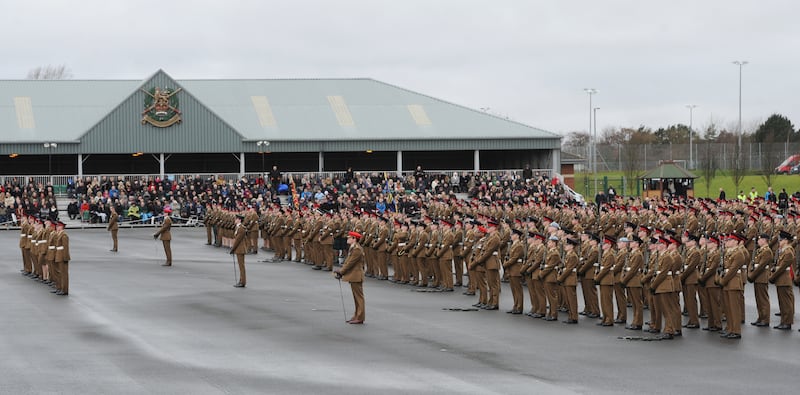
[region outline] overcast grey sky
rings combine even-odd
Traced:
[[[1,79],[22,79],[33,66],[67,64],[76,79],[144,79],[161,67],[176,79],[370,77],[476,109],[488,107],[490,112],[557,133],[588,129],[590,104],[583,88],[599,89],[592,102],[598,109],[598,131],[609,126],[654,127],[689,122],[688,104],[695,104],[694,125],[699,129],[713,119],[722,126],[735,127],[738,111],[738,68],[732,60],[749,60],[743,71],[743,124],[748,128],[776,112],[786,115],[798,126],[800,114],[795,97],[800,91],[798,76],[800,2],[788,0],[552,1],[395,0],[235,1],[125,1],[95,0],[71,1],[3,0],[0,4]]]

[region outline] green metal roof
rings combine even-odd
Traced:
[[[644,174],[640,179],[685,179],[689,178],[694,179],[699,177],[697,176],[673,162],[662,162],[660,165]]]
[[[452,149],[559,149],[561,136],[556,134],[444,101],[371,79],[185,80],[175,80],[160,70],[144,81],[124,80],[0,80],[0,152],[43,153],[42,142],[61,142],[55,153],[200,152],[251,152],[256,150],[255,141],[262,140],[276,142],[269,148],[276,152],[330,150],[329,145],[345,151],[384,148],[429,150]],[[178,95],[183,121],[166,129],[140,123],[146,90],[155,86],[183,88]]]
[[[56,142],[75,141],[86,132],[140,85],[142,81],[96,80],[0,80],[0,142],[6,143],[15,142]],[[19,119],[18,108],[15,98],[30,98],[31,110],[31,122],[27,124]]]
[[[248,139],[295,140],[372,139],[494,138],[560,138],[556,134],[453,104],[371,79],[322,79],[296,80],[179,80],[178,82]],[[251,97],[266,97],[274,115],[274,126],[261,126]],[[352,126],[340,126],[328,98],[332,96],[342,97],[352,117]],[[428,116],[429,124],[419,124],[415,121],[409,105]]]

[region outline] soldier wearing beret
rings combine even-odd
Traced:
[[[770,237],[766,234],[760,234],[757,239],[757,249],[748,266],[748,272],[747,279],[750,283],[754,283],[754,293],[758,315],[756,320],[750,324],[759,327],[765,327],[769,326],[770,314],[770,301],[768,289],[768,281],[773,261],[773,254],[769,246],[769,241]]]
[[[55,262],[58,267],[59,275],[59,283],[57,287],[56,295],[69,295],[69,263],[70,259],[69,238],[67,234],[64,230],[65,226],[64,222],[58,221],[56,228],[56,236],[54,237],[55,247]]]
[[[557,279],[559,284],[563,286],[565,291],[567,308],[568,308],[568,319],[562,322],[566,324],[578,324],[578,318],[577,283],[577,271],[579,260],[575,248],[580,242],[568,237],[564,246],[565,251],[565,255],[563,268]]]
[[[777,262],[770,275],[769,282],[775,285],[778,298],[781,317],[781,321],[779,325],[774,327],[775,329],[790,330],[793,323],[794,311],[794,297],[792,287],[792,272],[795,261],[795,252],[791,244],[794,238],[792,234],[784,231],[779,231],[779,237],[780,241]]]
[[[233,286],[237,288],[244,288],[246,285],[245,254],[248,253],[248,242],[247,229],[243,223],[245,217],[241,215],[236,215],[234,221],[235,225],[233,237],[233,243],[231,247],[230,254],[235,254],[240,275],[239,281]]]
[[[523,292],[521,279],[522,277],[521,269],[525,259],[523,241],[521,241],[522,231],[516,229],[512,229],[511,237],[512,245],[509,250],[509,253],[503,264],[504,271],[509,273],[510,287],[513,299],[513,308],[506,313],[515,314],[522,314],[523,310]]]
[[[602,313],[602,321],[596,325],[607,326],[613,326],[613,293],[614,277],[612,270],[615,263],[615,257],[612,247],[616,240],[611,236],[604,236],[601,255],[601,262],[595,277],[595,284],[600,285],[600,305]]]
[[[363,249],[358,242],[363,236],[359,233],[350,231],[347,235],[347,243],[349,247],[348,255],[341,268],[334,272],[336,279],[342,279],[350,283],[355,305],[354,313],[352,318],[346,322],[349,324],[363,324],[365,320],[365,305],[363,289],[364,271],[364,256]]]
[[[171,238],[171,227],[172,223],[170,215],[172,210],[169,208],[164,208],[164,219],[162,225],[158,231],[153,235],[154,239],[160,238],[162,242],[165,253],[166,259],[165,263],[161,266],[172,266]]]

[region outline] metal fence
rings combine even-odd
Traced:
[[[699,142],[691,145],[691,156],[689,144],[651,144],[641,145],[627,144],[619,145],[597,144],[597,168],[599,172],[610,171],[623,171],[627,168],[633,168],[643,170],[654,168],[661,162],[667,160],[677,161],[688,169],[698,169],[709,163],[717,169],[728,170],[734,167],[734,159],[737,149],[737,143],[713,143]],[[785,143],[755,143],[743,142],[741,152],[744,168],[749,171],[758,172],[768,169],[773,169],[789,156],[800,153],[800,143],[795,142]],[[588,159],[576,167],[576,173],[584,170],[585,165],[590,171],[593,165],[589,162],[590,154],[589,147],[564,147],[565,151]],[[633,161],[632,167],[628,166]]]
[[[35,176],[25,175],[16,175],[0,176],[0,184],[4,184],[9,180],[12,184],[25,185],[31,182],[44,186],[53,185],[57,197],[66,197],[68,186],[75,183],[79,178],[83,180],[101,180],[108,178],[123,182],[132,181],[147,182],[161,178],[160,174],[85,174],[80,177],[76,175],[39,175]],[[471,170],[433,170],[425,169],[426,174],[451,176],[457,172],[459,176],[470,175],[485,176],[494,179],[515,179],[522,176],[523,169],[500,169],[475,171]],[[178,181],[182,179],[189,180],[198,177],[205,179],[212,178],[216,180],[221,179],[226,183],[235,182],[243,177],[249,180],[261,177],[268,178],[268,173],[176,173],[164,174],[171,180]],[[341,179],[345,177],[346,172],[337,171],[335,172],[282,172],[282,176],[287,182],[291,176],[297,183],[304,178],[311,180],[331,180],[337,177]],[[398,174],[396,170],[374,171],[362,171],[354,170],[354,175],[364,177],[395,178]],[[532,169],[533,172],[552,177],[552,169]],[[414,171],[404,171],[399,174],[406,177],[414,174]]]

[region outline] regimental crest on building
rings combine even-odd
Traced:
[[[177,94],[183,89],[180,88],[176,89],[153,87],[148,90],[141,89],[145,94],[144,109],[141,122],[143,125],[148,123],[156,127],[165,128],[181,122],[182,121]]]

